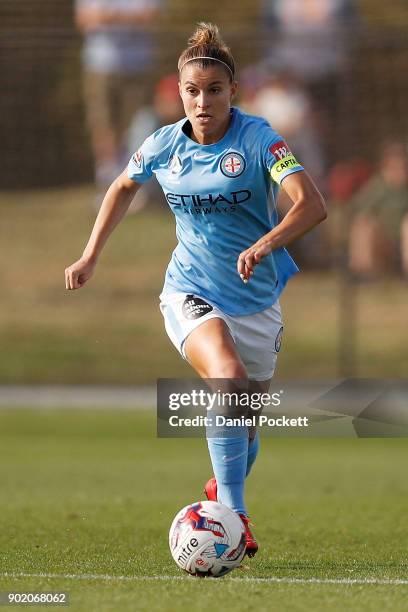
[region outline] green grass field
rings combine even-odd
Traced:
[[[407,533],[407,439],[301,440],[263,438],[261,453],[247,487],[247,499],[261,548],[258,556],[224,579],[193,579],[180,572],[170,557],[166,537],[173,514],[186,504],[202,498],[202,486],[211,472],[204,441],[196,439],[156,439],[155,419],[151,411],[112,411],[41,411],[13,410],[0,412],[0,591],[69,591],[72,611],[156,611],[207,610],[351,611],[406,610],[408,598]]]

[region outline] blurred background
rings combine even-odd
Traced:
[[[303,272],[290,282],[282,300],[286,328],[277,374],[282,379],[357,377],[400,378],[408,372],[408,335],[406,297],[408,273],[408,78],[408,7],[405,0],[253,0],[206,2],[205,8],[184,0],[6,0],[0,4],[1,154],[0,193],[1,286],[0,335],[0,384],[53,384],[150,385],[158,378],[192,375],[167,339],[157,304],[165,269],[175,242],[174,223],[156,183],[150,182],[136,197],[129,214],[108,242],[93,281],[80,292],[65,292],[64,268],[80,256],[107,186],[150,132],[184,116],[177,92],[176,62],[198,20],[215,21],[233,52],[239,69],[240,92],[237,104],[250,113],[264,116],[285,138],[328,200],[329,220],[289,248]],[[289,208],[284,196],[279,203],[282,214]]]

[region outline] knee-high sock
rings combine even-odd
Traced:
[[[255,461],[257,457],[259,450],[260,442],[259,435],[259,431],[257,431],[254,440],[249,441],[248,448],[247,461],[246,472],[246,476],[248,476]]]
[[[248,432],[246,427],[236,427],[233,432],[229,429],[228,437],[208,437],[207,441],[214,474],[217,482],[217,493],[218,501],[239,513],[247,514],[244,501],[244,483],[247,466],[248,448]]]

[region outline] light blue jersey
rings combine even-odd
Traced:
[[[133,155],[128,167],[128,177],[138,183],[145,183],[154,173],[176,218],[176,232],[178,243],[166,272],[163,294],[178,292],[190,293],[209,300],[227,314],[240,316],[252,314],[266,309],[277,300],[287,281],[299,269],[284,248],[277,249],[258,264],[248,285],[243,283],[237,271],[237,257],[276,225],[278,221],[275,203],[280,182],[291,173],[303,170],[282,139],[264,119],[249,115],[233,107],[230,127],[223,138],[214,144],[201,145],[191,139],[182,129],[189,123],[186,117],[173,125],[163,127],[146,139],[138,152]]]

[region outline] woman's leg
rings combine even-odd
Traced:
[[[185,342],[185,353],[189,362],[201,378],[210,379],[237,379],[248,382],[247,373],[244,365],[236,349],[235,343],[225,322],[220,318],[215,317],[203,323],[189,334]]]
[[[251,470],[253,465],[255,462],[259,452],[260,442],[259,436],[259,432],[257,429],[253,438],[249,439],[248,446],[247,462],[246,471],[246,477],[248,476]]]
[[[253,465],[255,462],[259,452],[260,442],[259,432],[256,426],[248,428],[249,438],[247,461],[246,478],[249,474]],[[264,381],[254,381],[252,379],[249,383],[249,393],[266,393],[269,391],[270,385],[272,378]],[[258,416],[261,414],[262,410],[257,411]]]
[[[219,318],[214,318],[205,322],[193,331],[186,340],[185,351],[188,360],[200,376],[205,379],[213,379],[214,392],[219,390],[225,393],[239,393],[248,391],[249,383],[245,368],[237,352],[233,339],[225,322]],[[217,484],[217,499],[240,514],[247,514],[244,502],[244,482],[247,469],[248,451],[248,427],[239,425],[232,427],[227,426],[207,428],[207,438],[209,451]],[[227,406],[226,416],[246,416],[247,407],[240,409],[239,405]]]

